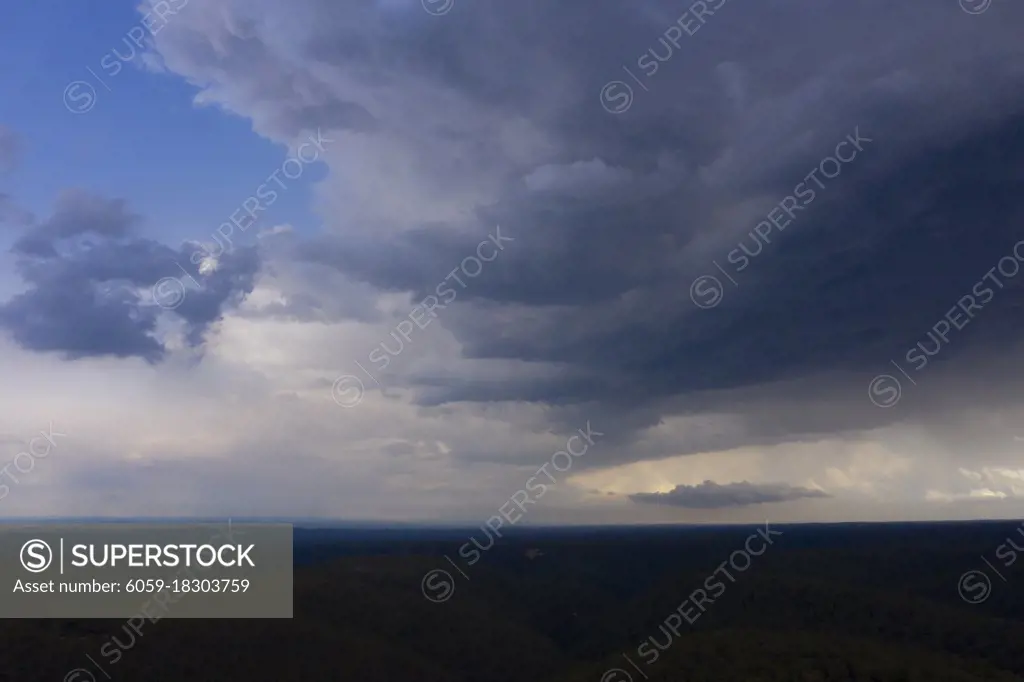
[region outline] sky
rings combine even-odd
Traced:
[[[251,516],[478,524],[497,514],[521,524],[824,522],[1021,517],[1024,512],[1024,287],[1024,5],[1006,0],[761,0],[516,0],[113,0],[100,6],[43,0],[6,9],[0,32],[0,416],[0,513],[6,518],[50,516]]]

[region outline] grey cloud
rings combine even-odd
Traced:
[[[358,132],[371,132],[376,129],[377,121],[366,109],[353,103],[342,102],[333,104],[304,106],[283,112],[271,120],[271,125],[291,136],[297,136],[306,131],[315,130],[321,127],[337,130],[350,130]]]
[[[746,481],[721,485],[708,480],[696,486],[678,485],[671,491],[664,493],[639,493],[628,496],[633,501],[639,503],[672,506],[693,509],[714,509],[782,502],[806,498],[828,498],[828,494],[822,491],[782,484],[753,484]]]
[[[69,279],[55,278],[49,281],[53,288],[36,288],[14,297],[0,308],[0,325],[7,329],[21,346],[39,351],[60,351],[71,359],[92,356],[141,357],[151,362],[162,358],[163,348],[151,335],[154,330],[156,315],[151,311],[141,312],[136,309],[137,297],[127,289],[100,291],[97,286]]]
[[[56,255],[55,244],[60,241],[86,236],[120,238],[129,235],[141,222],[142,217],[129,211],[124,199],[106,199],[79,189],[62,191],[52,215],[29,230],[16,242],[12,250],[17,253],[28,256],[50,257]]]
[[[382,320],[381,312],[375,306],[376,291],[366,284],[357,282],[332,268],[294,259],[294,243],[290,232],[261,235],[260,250],[263,261],[261,272],[269,287],[280,293],[281,300],[272,301],[257,307],[250,305],[237,314],[252,318],[267,318],[290,321],[331,323],[343,320],[353,320],[370,323]]]
[[[930,328],[1015,247],[1024,206],[1013,197],[1016,161],[1024,152],[1015,121],[943,149],[920,150],[915,158],[871,175],[852,168],[818,200],[782,234],[777,232],[766,245],[745,234],[704,260],[673,272],[673,255],[639,257],[644,248],[604,242],[600,223],[589,235],[581,228],[575,233],[579,247],[567,264],[543,261],[559,247],[544,243],[508,253],[510,264],[492,280],[486,271],[468,293],[504,302],[537,305],[552,278],[565,277],[565,288],[549,291],[548,303],[569,303],[566,292],[585,290],[598,301],[580,297],[573,308],[522,308],[522,321],[497,325],[485,306],[445,321],[453,325],[471,358],[521,358],[559,364],[591,374],[589,382],[550,380],[544,392],[563,399],[584,400],[622,395],[623,383],[630,381],[650,398],[758,385],[834,371],[877,373],[920,341],[934,347],[926,335]],[[1000,283],[989,282],[994,298],[960,338],[943,350],[941,360],[949,361],[971,346],[1006,343],[1020,332],[1020,321],[1012,310],[1022,304],[1021,278],[1000,277]],[[726,287],[722,303],[710,310],[699,310],[687,296],[695,276],[716,274]],[[517,399],[515,383],[504,387],[452,386],[448,399]],[[593,251],[622,259],[617,278],[613,272],[587,272]],[[740,243],[753,255],[744,273],[725,261],[727,253],[741,254]],[[731,270],[736,288],[710,263],[713,258]],[[635,240],[646,239],[638,228],[626,232]],[[536,277],[526,261],[543,264]],[[575,222],[559,222],[562,231],[574,230]],[[601,301],[600,292],[622,286]]]
[[[374,130],[376,123],[374,116],[364,106],[348,98],[331,98],[329,85],[320,76],[304,68],[282,67],[278,50],[288,43],[274,40],[269,44],[262,39],[269,32],[280,32],[280,26],[274,16],[273,3],[262,1],[250,3],[227,2],[222,8],[212,4],[179,17],[166,27],[188,46],[184,53],[167,50],[160,51],[164,66],[172,72],[187,73],[196,84],[205,86],[214,83],[218,76],[195,66],[217,63],[220,74],[255,69],[260,73],[258,89],[261,98],[266,95],[281,105],[270,110],[258,122],[261,128],[283,138],[296,136],[319,127],[360,131]],[[324,7],[331,19],[317,17],[306,8],[283,9],[294,17],[306,16],[314,25],[323,24],[320,28],[336,26],[347,17],[352,30],[346,41],[339,41],[339,34],[332,36],[334,45],[362,43],[358,28],[358,17],[366,18],[370,3],[360,1],[340,12],[334,12],[332,7]],[[194,22],[189,33],[182,31],[190,20]],[[308,49],[314,50],[315,38],[310,36]],[[154,35],[157,45],[165,42]],[[152,6],[156,0],[148,0],[146,4]]]
[[[195,246],[176,250],[152,240],[129,236],[141,219],[128,210],[123,200],[108,200],[76,191],[63,194],[52,217],[29,230],[11,249],[19,257],[18,269],[29,288],[0,306],[0,323],[21,346],[35,350],[59,352],[69,358],[96,356],[137,357],[157,363],[167,351],[155,334],[161,309],[153,303],[153,286],[167,276],[181,276],[174,263],[188,263]],[[184,299],[171,313],[185,322],[186,343],[195,348],[201,345],[206,332],[228,306],[237,305],[253,288],[260,261],[256,249],[248,246],[220,256],[216,271],[192,278],[200,285],[187,291]]]
[[[731,407],[750,427],[718,443],[763,443],[876,427],[902,419],[928,420],[929,387],[906,410],[879,411],[867,402],[866,383],[915,345],[1015,245],[1024,210],[1018,192],[1024,111],[1023,45],[1017,33],[1024,7],[1003,2],[979,21],[951,3],[824,0],[811,13],[800,3],[772,0],[754,5],[726,2],[648,78],[628,111],[615,117],[601,107],[598,92],[649,48],[665,53],[664,32],[687,8],[668,0],[632,7],[608,0],[557,5],[537,0],[461,7],[436,22],[416,7],[386,15],[366,1],[338,13],[319,0],[298,2],[295,42],[283,49],[268,28],[281,8],[267,0],[255,10],[221,0],[230,14],[259,18],[244,46],[225,38],[226,20],[215,11],[177,23],[156,39],[172,70],[215,87],[206,93],[275,134],[334,120],[334,111],[358,105],[375,121],[371,128],[341,121],[365,156],[330,158],[331,167],[358,177],[360,164],[406,150],[419,185],[460,209],[451,220],[418,219],[401,224],[355,225],[329,214],[326,234],[296,248],[298,260],[330,268],[381,290],[428,296],[496,224],[517,240],[463,289],[442,319],[472,360],[525,360],[551,372],[507,380],[439,375],[416,377],[420,403],[526,401],[556,405],[555,415],[607,414],[622,438],[671,414],[696,414],[731,397],[757,397]],[[994,298],[933,361],[941,366],[970,352],[998,351],[1022,330],[1015,308],[1023,304],[1020,275],[994,287]],[[760,245],[749,234],[855,128],[871,140],[788,226]],[[708,311],[693,305],[689,287],[699,275],[716,275],[725,285],[723,301]],[[838,376],[774,409],[790,384],[824,375]],[[406,200],[398,190],[374,198],[382,205]],[[755,255],[739,270],[740,244]],[[836,412],[848,393],[858,406]],[[679,444],[686,453],[711,441]],[[730,269],[734,287],[712,262]],[[228,45],[215,59],[213,45]]]
[[[199,275],[200,287],[198,291],[190,290],[180,305],[173,311],[188,323],[187,340],[191,346],[196,347],[202,344],[204,336],[210,325],[220,319],[226,308],[237,307],[254,288],[256,276],[260,269],[261,259],[256,247],[239,247],[218,257],[216,269],[212,272]]]

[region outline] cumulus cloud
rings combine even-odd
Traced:
[[[104,198],[79,190],[70,190],[61,195],[50,218],[31,225],[13,246],[19,273],[29,287],[0,306],[0,323],[21,346],[40,351],[58,351],[70,359],[91,356],[139,357],[154,363],[162,359],[167,351],[165,341],[157,336],[158,321],[165,312],[184,322],[184,342],[193,348],[201,346],[208,327],[221,318],[224,308],[238,304],[253,288],[260,261],[255,247],[240,248],[221,255],[212,271],[201,270],[194,275],[166,280],[175,273],[175,264],[188,263],[195,248],[184,245],[178,250],[134,234],[142,218],[128,209],[125,200]],[[170,305],[159,296],[169,288],[181,298]]]
[[[15,243],[12,250],[23,256],[48,257],[57,256],[56,246],[59,242],[87,236],[116,239],[127,236],[141,223],[141,217],[129,211],[125,200],[103,198],[79,189],[70,189],[61,193],[51,216],[28,231]]]

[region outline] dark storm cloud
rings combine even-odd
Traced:
[[[154,363],[163,357],[167,349],[155,335],[160,308],[154,304],[153,286],[176,271],[175,263],[188,262],[188,244],[177,251],[160,243],[130,235],[140,220],[121,200],[108,200],[76,191],[63,194],[53,215],[24,234],[11,250],[19,256],[18,269],[29,288],[0,306],[0,323],[21,346],[34,350],[60,352],[70,358],[96,356],[139,357]],[[260,260],[254,248],[242,248],[222,255],[215,271],[197,279],[202,289],[189,291],[184,300],[172,311],[186,323],[186,340],[191,347],[199,346],[209,325],[219,319],[224,309],[239,302],[252,289]]]
[[[505,379],[446,376],[416,376],[421,404],[500,400],[550,403],[570,423],[579,417],[608,417],[615,438],[672,414],[742,413],[748,428],[718,441],[717,446],[772,443],[877,426],[908,415],[867,404],[866,382],[904,354],[1015,246],[1024,212],[1019,192],[1024,108],[1024,44],[1018,39],[1024,5],[1001,2],[979,17],[965,14],[955,1],[823,0],[813,6],[791,0],[721,4],[693,36],[682,34],[674,47],[664,36],[691,4],[660,0],[638,6],[609,0],[552,4],[544,0],[462,6],[441,18],[351,2],[348,13],[325,1],[297,2],[309,22],[283,56],[267,31],[217,59],[174,45],[174,27],[158,39],[187,72],[230,81],[240,95],[230,103],[261,121],[298,121],[310,128],[336,107],[362,106],[376,122],[371,129],[344,123],[367,157],[330,160],[356,176],[362,159],[407,148],[422,187],[459,205],[464,188],[483,189],[458,226],[429,220],[364,231],[328,215],[329,235],[298,248],[298,256],[385,291],[410,291],[418,301],[429,294],[496,224],[517,240],[470,282],[442,318],[469,358],[534,362],[551,371]],[[993,285],[994,296],[934,361],[941,365],[969,351],[996,349],[1020,331],[1021,274]],[[838,176],[813,186],[817,196],[786,228],[758,241],[751,231],[850,134],[868,140]],[[725,285],[723,301],[706,311],[691,301],[690,286],[699,275],[716,275]],[[632,85],[634,101],[625,113],[610,115],[598,98],[604,83],[620,79]],[[664,59],[640,87],[625,74],[649,48]],[[321,77],[324,86],[305,98],[285,96],[294,84]],[[497,122],[529,125],[532,133],[507,143]],[[379,203],[402,203],[407,197],[381,183]],[[743,244],[752,255],[742,271],[730,258]],[[692,452],[714,440],[680,444],[676,453]],[[848,393],[857,404],[841,412],[834,407]],[[912,408],[918,418],[930,403],[922,396]],[[204,30],[221,45],[215,18]],[[713,260],[730,270],[735,286],[713,266]],[[814,392],[788,395],[802,381]],[[838,372],[846,383],[816,377]],[[292,69],[310,61],[317,69]]]
[[[538,43],[556,64],[586,82],[617,70],[594,50],[628,55],[641,26],[658,27],[651,17],[603,6],[588,16],[587,30],[567,30],[583,18],[570,8],[548,14],[534,35],[516,29],[536,7],[530,2],[498,10],[509,20],[493,45],[463,34],[459,22],[487,24],[492,19],[470,9],[432,34],[436,53],[419,44],[417,68],[461,91],[547,123],[564,144],[564,155],[512,182],[497,203],[477,208],[480,225],[499,224],[520,241],[459,296],[482,305],[445,318],[471,358],[518,359],[552,363],[567,371],[528,386],[516,381],[425,386],[424,402],[452,400],[653,401],[703,391],[752,387],[834,371],[873,374],[918,341],[1019,239],[1024,210],[1019,194],[1024,77],[1007,63],[1021,57],[1020,43],[992,21],[980,26],[953,3],[948,7],[826,3],[816,9],[814,31],[796,31],[807,10],[779,1],[760,9],[736,5],[709,22],[654,79],[630,111],[616,119],[590,101],[560,101],[559,115],[544,117],[536,95],[550,85],[541,71],[530,78],[512,65],[514,53],[536,60]],[[339,238],[333,249],[309,246],[304,255],[386,289],[407,289],[422,297],[471,250],[472,241],[428,226],[388,239]],[[775,230],[766,243],[750,233],[755,224],[856,130],[869,141],[838,177],[815,186],[817,196],[786,231]],[[993,301],[942,359],[949,360],[971,346],[997,344],[1020,332],[1021,277],[1006,280]],[[715,85],[731,73],[722,64],[739,65],[748,98],[758,99],[764,121],[756,123],[729,112],[731,90]],[[716,274],[726,287],[721,305],[700,311],[687,296],[695,276]],[[753,198],[770,202],[758,217],[729,221],[719,211]],[[742,273],[725,260],[742,243],[754,255]],[[580,174],[578,162],[598,158],[607,173]],[[893,39],[876,50],[864,47],[879,30]],[[965,48],[935,56],[945,40],[961,41]],[[712,258],[731,269],[735,288],[712,266]],[[636,55],[660,36],[657,31],[632,47]],[[991,110],[984,111],[967,101],[980,93]],[[915,37],[904,44],[894,42],[902,29]],[[621,33],[610,37],[608,24],[620,20]],[[1015,18],[1024,18],[1019,8],[1005,8]],[[717,247],[699,248],[702,238]]]
[[[523,306],[523,324],[496,324],[485,307],[444,318],[455,330],[469,357],[550,362],[577,372],[561,383],[556,376],[525,387],[517,382],[430,388],[423,400],[566,400],[662,398],[685,392],[746,387],[828,371],[870,372],[903,355],[1003,257],[1011,254],[1024,222],[1024,206],[1017,191],[1024,140],[1019,134],[1020,118],[919,149],[911,159],[873,165],[867,145],[862,167],[852,166],[818,192],[820,196],[784,233],[776,232],[767,244],[747,231],[701,262],[687,261],[688,225],[668,218],[678,197],[668,196],[617,210],[564,209],[547,221],[551,233],[535,240],[540,222],[530,210],[501,217],[501,225],[520,227],[519,240],[458,294],[462,300]],[[452,245],[432,231],[421,231],[387,242],[348,242],[336,250],[310,245],[306,257],[331,263],[382,288],[413,290],[419,300],[474,248],[471,238]],[[992,285],[996,297],[964,334],[964,343],[951,344],[941,358],[948,361],[972,344],[1009,342],[1020,329],[1021,275]],[[726,287],[721,305],[700,311],[687,295],[695,276],[715,273]],[[745,271],[737,272],[724,258],[743,244],[752,255]],[[783,198],[816,164],[812,156],[775,194]],[[711,264],[712,257],[729,269],[739,285],[734,288]],[[612,305],[628,295],[631,306]],[[886,141],[876,136],[871,144],[883,147]]]
[[[628,496],[631,500],[638,503],[671,506],[692,509],[716,509],[782,502],[807,498],[826,498],[830,496],[822,491],[782,484],[755,484],[743,482],[720,485],[709,480],[695,486],[677,485],[672,491],[665,493],[639,493]]]
[[[389,239],[373,236],[361,240],[350,237],[328,238],[302,246],[299,257],[338,268],[349,275],[383,289],[412,291],[417,299],[435,292],[436,286],[466,259],[475,257],[477,246],[499,228],[502,235],[517,241],[505,244],[495,261],[481,265],[486,272],[470,280],[471,284],[458,290],[462,299],[542,306],[600,304],[666,277],[667,264],[658,239],[642,240],[625,225],[645,225],[668,230],[664,222],[671,210],[665,203],[678,201],[677,197],[623,198],[628,203],[610,206],[589,196],[582,199],[546,201],[520,196],[503,206],[480,210],[481,226],[475,234],[454,236],[449,233],[426,226]],[[489,246],[484,255],[489,258],[493,251]],[[477,266],[466,267],[472,273]]]

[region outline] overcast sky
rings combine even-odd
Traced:
[[[0,56],[23,65],[0,75],[0,373],[0,512],[5,516],[75,515],[272,516],[480,523],[517,498],[529,523],[821,521],[1021,517],[1024,512],[1024,271],[1024,4],[1007,0],[685,0],[165,0],[86,10],[53,0],[17,10],[0,33]]]

